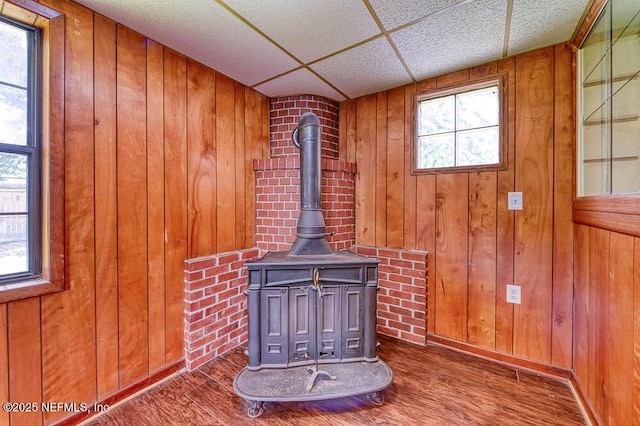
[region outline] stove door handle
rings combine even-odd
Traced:
[[[322,299],[322,285],[320,282],[320,277],[319,268],[314,268],[313,273],[313,289],[317,291],[318,291],[318,297]]]

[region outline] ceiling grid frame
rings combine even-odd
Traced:
[[[403,0],[276,0],[265,2],[242,0],[179,0],[168,2],[157,0],[76,0],[80,3],[269,97],[303,94],[320,95],[340,102],[411,83],[446,73],[571,40],[581,23],[592,0],[549,0],[542,5],[538,0]]]

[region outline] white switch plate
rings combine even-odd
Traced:
[[[506,290],[507,294],[506,296],[506,300],[508,303],[517,304],[521,304],[521,287],[516,285],[508,284],[507,283]]]
[[[509,192],[508,195],[508,210],[523,210],[522,192]]]

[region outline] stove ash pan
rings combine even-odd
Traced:
[[[376,297],[378,278],[378,260],[366,258],[349,252],[333,252],[327,255],[296,256],[283,252],[270,252],[259,260],[247,262],[249,277],[249,287],[247,291],[249,316],[248,357],[248,370],[254,371],[264,368],[286,368],[317,363],[378,362],[376,351]]]

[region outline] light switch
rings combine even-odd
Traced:
[[[508,195],[508,210],[522,210],[523,208],[522,192],[509,192]]]

